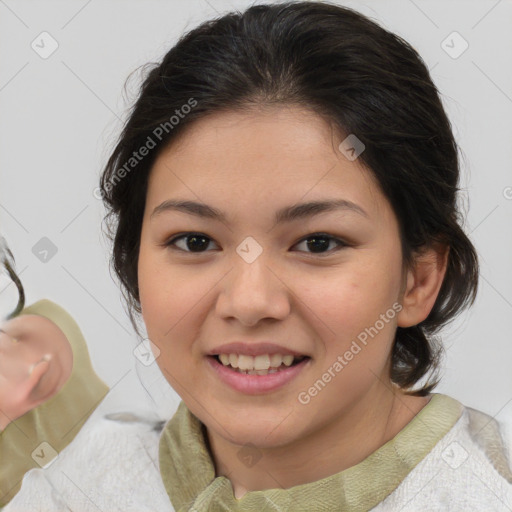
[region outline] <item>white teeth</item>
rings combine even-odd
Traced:
[[[238,357],[238,368],[239,368],[243,370],[253,370],[254,368],[254,359],[252,356],[240,355]],[[231,360],[231,354],[230,356],[230,362]]]
[[[235,354],[230,354],[229,357],[229,364],[234,368],[238,368],[238,356]],[[224,366],[225,365],[227,364],[223,362]]]
[[[254,358],[254,368],[257,370],[268,370],[270,366],[270,359],[269,355],[259,355]]]
[[[294,358],[292,355],[287,355],[283,356],[283,363],[287,366],[291,366],[292,363]]]
[[[270,356],[270,366],[273,367],[277,367],[281,365],[282,361],[282,356],[278,354],[274,354]]]
[[[219,354],[219,358],[222,364],[237,369],[242,373],[246,373],[252,375],[264,375],[277,372],[282,365],[288,367],[292,365],[294,360],[294,356],[289,354],[285,355],[277,354],[268,355],[270,354],[259,355],[254,357],[252,356],[240,354]]]

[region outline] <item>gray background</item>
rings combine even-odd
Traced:
[[[0,229],[13,249],[30,304],[45,297],[57,302],[74,316],[86,337],[96,371],[112,389],[103,406],[110,410],[139,409],[165,416],[173,412],[179,400],[162,377],[155,363],[145,367],[133,354],[137,341],[122,305],[120,293],[108,270],[109,245],[101,232],[103,205],[93,195],[99,176],[136,93],[138,78],[134,78],[123,96],[123,84],[130,73],[143,63],[159,60],[183,32],[204,20],[233,9],[245,9],[251,2],[203,0],[142,1],[28,1],[0,0]],[[467,213],[466,229],[480,254],[482,270],[477,304],[445,330],[443,338],[447,351],[441,384],[435,391],[447,393],[466,404],[502,419],[512,418],[512,344],[509,330],[512,316],[512,142],[512,5],[511,1],[377,0],[338,3],[357,9],[408,40],[424,58],[440,91],[462,151],[464,200]],[[58,49],[45,60],[31,48],[45,30],[58,42]],[[35,254],[43,237],[48,238],[58,251],[44,263]],[[0,300],[5,306],[15,296],[4,280],[0,293]],[[464,43],[454,30],[469,44],[467,50],[456,58]]]

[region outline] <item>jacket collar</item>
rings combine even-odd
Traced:
[[[160,472],[168,495],[177,512],[188,510],[218,512],[277,510],[343,510],[348,512],[365,511],[374,507],[396,489],[406,476],[432,449],[437,442],[452,428],[463,412],[462,404],[447,395],[434,393],[430,401],[396,436],[359,463],[338,473],[320,480],[286,489],[273,489],[247,492],[241,499],[235,499],[230,480],[223,476],[215,476],[214,464],[207,445],[205,426],[193,415],[182,400],[175,414],[166,424],[160,438],[159,453]]]

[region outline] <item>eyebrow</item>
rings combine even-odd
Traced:
[[[369,217],[367,213],[363,208],[349,200],[341,199],[331,199],[320,201],[313,201],[294,205],[282,208],[275,213],[274,224],[280,224],[294,221],[317,215],[322,213],[342,210],[355,212],[367,218]],[[228,223],[226,214],[215,208],[203,203],[187,200],[166,200],[156,207],[151,214],[150,218],[169,211],[177,211],[200,217]]]

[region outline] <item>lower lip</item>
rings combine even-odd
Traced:
[[[305,367],[310,362],[310,358],[306,358],[297,364],[267,375],[251,375],[237,372],[222,364],[213,356],[207,356],[208,362],[215,371],[222,381],[237,391],[247,394],[253,395],[266,393],[274,391],[284,386],[296,377]]]

